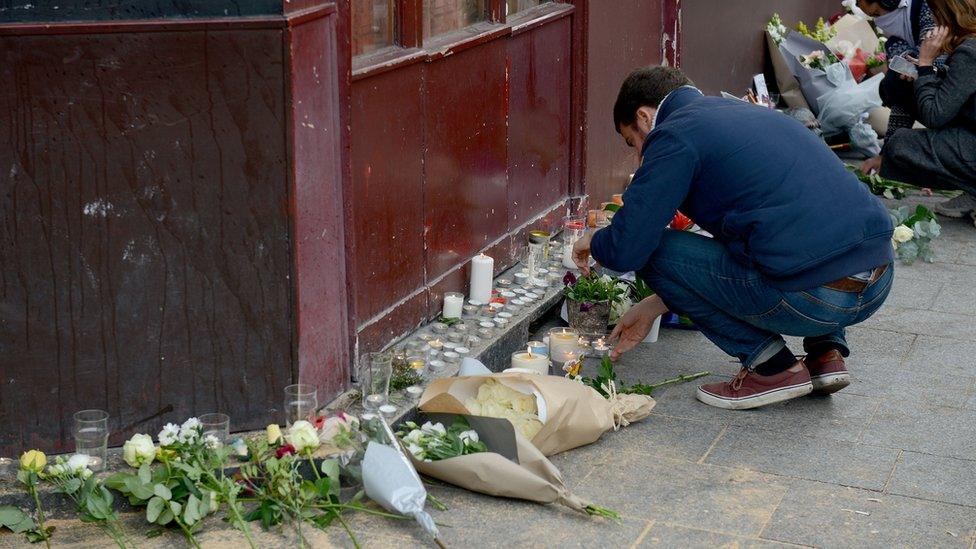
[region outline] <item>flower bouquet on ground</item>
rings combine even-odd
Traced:
[[[551,455],[594,442],[605,432],[647,418],[654,403],[650,397],[606,399],[594,390],[573,380],[562,377],[515,373],[494,374],[437,379],[426,389],[420,401],[419,410],[429,413],[436,412],[482,416],[506,419],[529,441],[545,455]]]
[[[589,276],[577,277],[572,273],[567,273],[563,280],[565,285],[564,292],[566,299],[568,323],[573,329],[583,333],[605,333],[609,324],[613,305],[623,301],[626,293],[626,285],[621,283],[615,278],[604,275],[599,276],[592,272]]]
[[[934,214],[922,205],[918,205],[914,211],[905,206],[889,211],[895,227],[892,238],[892,244],[896,251],[899,260],[909,265],[918,259],[928,263],[934,262],[935,255],[930,243],[941,234],[941,228]]]
[[[557,503],[587,514],[619,520],[617,513],[588,503],[572,493],[565,485],[558,469],[507,421],[486,417],[449,414],[426,414],[421,425],[409,421],[396,435],[408,450],[412,461],[418,472],[431,477],[472,491],[495,496],[514,498],[543,503]]]

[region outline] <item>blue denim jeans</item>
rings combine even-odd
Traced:
[[[662,299],[673,312],[689,316],[706,337],[728,354],[739,359],[743,365],[750,368],[770,358],[786,345],[781,335],[803,336],[806,353],[828,341],[840,349],[848,357],[849,351],[845,338],[845,327],[864,321],[880,308],[890,291],[895,269],[891,265],[880,278],[860,292],[845,292],[822,287],[796,292],[787,292],[771,287],[759,272],[736,261],[721,243],[713,239],[690,233],[669,230],[645,267],[637,273]]]

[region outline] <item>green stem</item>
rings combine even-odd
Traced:
[[[202,549],[201,547],[185,523],[178,517],[174,517],[174,521],[178,524],[187,540],[194,548],[198,549]]]
[[[345,520],[342,518],[341,514],[337,514],[337,518],[349,536],[356,549],[362,549],[356,537],[349,527]]]
[[[38,527],[43,536],[47,548],[50,549],[49,535],[44,525],[45,519],[42,507],[36,487],[33,481],[28,484],[30,493],[35,503],[38,516]]]
[[[256,546],[251,534],[249,526],[243,518],[236,504],[230,502],[228,497],[228,507],[231,513],[234,522],[244,535],[251,549],[256,549]]]
[[[315,507],[321,510],[346,509],[362,512],[376,516],[400,520],[410,520],[410,517],[388,513],[354,505],[344,504],[326,504],[315,506]]]
[[[445,504],[431,493],[428,490],[427,495],[427,500],[437,509],[441,511],[446,511],[450,508]]]
[[[668,379],[648,386],[653,390],[668,385],[688,382],[710,375],[709,371],[704,371],[693,374],[685,375],[680,375],[674,378]]]
[[[306,457],[315,474],[317,481],[322,479],[321,473],[320,475],[319,469],[315,462],[314,458],[312,456],[311,452],[306,454]]]

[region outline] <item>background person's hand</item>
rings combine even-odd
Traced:
[[[949,35],[948,27],[938,26],[924,39],[920,48],[918,64],[921,66],[931,66],[936,58],[941,54],[943,47]]]
[[[636,304],[621,317],[609,338],[610,342],[616,342],[611,352],[611,359],[616,360],[624,353],[628,352],[647,337],[656,318],[665,313],[667,309],[658,296],[654,295]]]
[[[587,232],[578,240],[574,244],[572,253],[573,261],[584,276],[588,276],[590,271],[589,261],[590,259],[590,244],[592,236],[592,233]]]
[[[871,175],[880,172],[881,167],[882,163],[882,156],[879,155],[868,159],[863,162],[861,168],[861,172],[867,175]]]

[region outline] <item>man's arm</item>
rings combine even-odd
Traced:
[[[593,235],[590,249],[593,256],[599,263],[613,270],[623,272],[640,270],[646,264],[658,245],[664,230],[689,193],[691,183],[696,175],[699,161],[697,153],[686,144],[682,138],[670,131],[658,131],[651,134],[642,165],[637,171],[631,184],[624,195],[624,206],[616,212],[610,226],[598,231]]]

